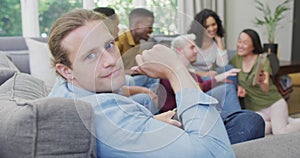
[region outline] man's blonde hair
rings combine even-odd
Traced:
[[[194,41],[196,38],[197,37],[193,34],[186,34],[184,35],[180,35],[173,39],[171,43],[171,48],[175,50],[180,49],[178,48],[182,48],[186,45],[192,41]]]
[[[109,26],[111,22],[110,20],[105,20],[106,18],[105,16],[99,13],[97,13],[91,10],[81,9],[75,9],[71,11],[67,13],[66,13],[56,20],[54,24],[52,26],[49,35],[48,45],[53,57],[52,63],[55,68],[56,63],[60,63],[72,68],[71,62],[70,61],[68,57],[69,53],[67,49],[62,45],[62,41],[69,33],[78,28],[85,25],[89,22],[94,21],[103,21],[104,23],[105,24]],[[108,27],[108,29],[113,29],[110,27]],[[112,30],[109,31],[112,32]]]

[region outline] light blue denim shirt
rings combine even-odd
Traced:
[[[97,139],[97,153],[98,157],[103,157],[119,158],[123,157],[132,158],[141,158],[165,157],[180,158],[217,157],[226,158],[235,156],[230,143],[222,120],[218,112],[215,107],[208,104],[217,104],[216,100],[197,89],[184,89],[176,94],[176,99],[178,116],[184,127],[180,128],[154,119],[152,113],[144,107],[131,99],[114,93],[106,93],[96,94],[73,86],[61,77],[56,83],[49,95],[53,97],[61,97],[79,99],[90,103],[94,109],[95,132]]]

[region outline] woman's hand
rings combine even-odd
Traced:
[[[261,70],[258,76],[258,78],[257,82],[260,87],[261,90],[265,92],[268,92],[269,90],[269,80],[270,78],[269,73],[268,73],[263,70]]]
[[[225,48],[222,38],[220,36],[216,35],[214,38],[219,49],[221,49],[223,52],[225,49]]]
[[[246,94],[246,90],[242,87],[238,85],[238,89],[237,93],[238,97],[245,97],[247,93]]]

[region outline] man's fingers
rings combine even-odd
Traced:
[[[169,121],[170,124],[178,127],[181,127],[182,125],[179,121],[172,119]]]
[[[142,57],[139,53],[135,58],[136,61],[139,66],[143,64],[143,62]]]

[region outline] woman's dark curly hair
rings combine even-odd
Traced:
[[[192,22],[189,30],[188,33],[192,33],[196,35],[196,43],[200,48],[201,46],[202,41],[201,36],[202,38],[204,34],[203,30],[205,29],[201,29],[202,27],[207,28],[206,23],[207,18],[209,17],[213,17],[216,21],[218,27],[217,31],[217,35],[221,37],[224,37],[224,33],[225,33],[224,29],[222,25],[222,21],[221,20],[217,14],[217,13],[209,9],[203,9],[203,10],[199,12],[199,13],[195,15],[193,22]]]

